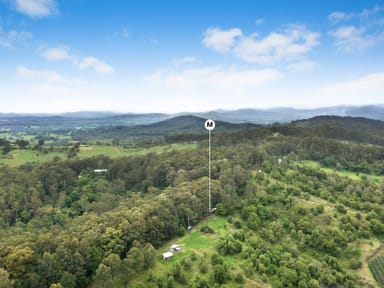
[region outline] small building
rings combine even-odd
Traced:
[[[105,173],[109,170],[105,169],[95,169],[94,172],[97,173]]]
[[[173,257],[175,255],[171,252],[166,252],[162,254],[162,256],[163,260],[167,260]]]
[[[180,245],[174,244],[170,247],[170,251],[175,252],[179,252],[183,249],[182,248]]]

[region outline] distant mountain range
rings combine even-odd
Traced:
[[[384,105],[371,105],[369,106],[340,106],[328,107],[313,109],[303,109],[287,108],[283,107],[279,108],[263,109],[254,109],[224,110],[220,110],[204,113],[196,113],[196,115],[204,117],[211,117],[215,119],[233,123],[244,122],[250,122],[260,124],[269,124],[277,122],[282,123],[287,123],[295,120],[312,118],[312,117],[325,115],[342,116],[361,117],[378,120],[384,120]]]
[[[74,131],[71,135],[77,140],[90,140],[111,139],[115,139],[131,137],[154,136],[165,136],[185,134],[206,134],[207,132],[204,127],[205,118],[191,115],[182,115],[150,124],[145,124],[133,126],[102,127],[95,129],[86,129]],[[216,120],[216,125],[215,132],[231,132],[248,130],[261,126],[253,123],[228,123],[220,120]]]
[[[367,106],[339,106],[314,109],[277,108],[265,109],[257,109],[221,110],[216,110],[208,112],[199,112],[197,113],[189,112],[173,114],[153,113],[144,113],[140,114],[132,113],[127,113],[123,114],[105,111],[95,112],[90,111],[74,112],[55,115],[53,114],[30,114],[0,113],[0,128],[12,126],[12,128],[17,127],[21,129],[28,127],[32,127],[38,129],[41,127],[56,129],[64,129],[67,127],[83,129],[120,126],[128,126],[145,125],[158,122],[179,116],[192,115],[205,119],[209,118],[230,123],[251,123],[258,124],[287,123],[295,120],[312,118],[312,117],[325,115],[361,117],[378,120],[384,120],[384,105],[371,105]]]

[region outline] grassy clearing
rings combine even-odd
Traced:
[[[159,153],[170,152],[174,150],[189,149],[193,149],[197,148],[197,144],[170,144],[168,145],[164,145],[156,146],[148,148],[125,148],[121,146],[94,145],[89,146],[85,149],[81,149],[77,156],[80,158],[87,158],[99,155],[103,155],[112,158],[122,157],[125,156],[144,155],[150,153]]]
[[[12,166],[11,167],[19,166],[28,163],[40,163],[44,162],[51,161],[56,157],[58,157],[62,159],[66,159],[66,155],[64,153],[56,152],[45,153],[41,153],[37,151],[27,150],[12,150],[6,157],[2,158],[0,158],[0,164]]]
[[[320,170],[323,171],[328,174],[337,174],[344,177],[347,177],[353,180],[361,180],[363,176],[364,177],[377,181],[384,181],[384,176],[381,176],[363,173],[356,173],[351,171],[343,170],[338,170],[326,167],[322,167],[319,162],[310,160],[305,160],[297,163],[298,165]]]
[[[375,287],[377,285],[375,280],[368,266],[369,261],[366,260],[370,258],[370,256],[375,254],[381,244],[379,240],[375,239],[369,239],[371,240],[366,240],[361,242],[359,246],[361,248],[362,254],[362,261],[363,265],[362,266],[357,272],[359,276],[363,279],[365,283],[370,284]],[[382,253],[380,254],[378,255],[382,255]]]
[[[199,270],[199,266],[200,260],[210,264],[211,255],[216,252],[215,246],[217,241],[220,237],[232,232],[234,229],[225,217],[211,216],[194,226],[191,232],[187,232],[183,237],[176,238],[166,243],[158,249],[154,265],[150,270],[143,273],[132,282],[129,287],[145,287],[146,281],[150,275],[155,275],[160,276],[170,272],[173,266],[177,263],[181,264],[184,259],[191,259],[193,254],[197,256],[197,260],[192,260],[192,267],[190,271],[186,273],[187,279],[189,279],[195,275],[208,276],[203,274]],[[245,283],[241,285],[232,281],[227,282],[225,287],[269,287],[269,286],[256,279],[245,279]],[[224,259],[225,263],[229,265],[230,271],[234,273],[240,272],[240,266],[243,260],[237,256],[225,256]],[[169,260],[162,260],[162,253],[167,252],[172,244],[179,244],[184,249]],[[216,232],[213,234],[208,234],[200,232],[200,228],[206,225],[210,227]],[[186,287],[186,286],[176,282],[174,282],[174,287]]]
[[[159,153],[170,152],[176,150],[189,149],[193,149],[197,148],[197,144],[171,144],[169,145],[164,145],[147,148],[132,148],[126,149],[120,146],[94,145],[81,147],[77,157],[82,159],[102,155],[112,158],[116,158],[125,156],[144,155],[150,153]],[[0,165],[7,165],[13,167],[19,166],[28,163],[41,163],[51,161],[56,157],[63,159],[67,159],[67,153],[63,152],[55,152],[41,153],[37,151],[29,150],[21,150],[17,149],[12,151],[7,155],[3,157],[0,157]]]

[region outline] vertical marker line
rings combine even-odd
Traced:
[[[211,129],[212,131],[215,127],[215,123],[212,119],[208,119],[205,123],[205,127],[209,132],[209,136],[208,159],[209,174],[208,193],[208,212],[210,213],[214,212],[212,211],[211,198]]]
[[[208,152],[209,156],[209,212],[211,212],[211,130],[209,130],[209,154]]]

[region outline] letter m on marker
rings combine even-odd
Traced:
[[[206,124],[206,126],[207,128],[212,127],[213,127],[213,122],[212,121],[208,121]]]

